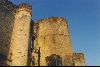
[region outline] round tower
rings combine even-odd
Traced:
[[[25,4],[22,4],[18,6],[17,7],[15,10],[15,14],[14,25],[12,34],[10,46],[10,49],[9,56],[10,54],[9,58],[10,60],[9,65],[12,66],[26,66],[27,64],[28,52],[29,38],[30,27],[31,17],[31,9],[32,11],[31,6],[28,6],[30,5],[23,3]]]

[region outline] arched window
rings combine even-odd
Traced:
[[[53,54],[51,55],[46,57],[46,61],[48,66],[62,66],[62,59],[59,55]]]

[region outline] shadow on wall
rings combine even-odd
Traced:
[[[0,0],[0,66],[4,66],[7,65],[7,61],[8,59],[7,58],[9,51],[8,51],[10,47],[9,44],[10,46],[11,35],[13,27],[14,19],[13,21],[14,17],[14,16],[12,12],[15,6],[15,5],[10,2],[6,0]]]

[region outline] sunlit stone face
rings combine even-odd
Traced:
[[[28,50],[29,38],[30,26],[31,16],[29,12],[25,11],[21,11],[15,15],[15,19],[13,31],[12,35],[11,46],[11,54],[12,52],[11,61],[12,59],[11,65],[19,66],[23,66],[27,65],[27,61],[28,55],[27,57],[28,53]]]
[[[66,21],[64,19],[60,18],[56,17],[58,18],[54,18],[44,19],[38,22],[37,34],[36,32],[37,36],[35,39],[35,44],[34,42],[35,46],[38,46],[37,49],[40,47],[41,56],[40,59],[40,65],[44,65],[43,66],[47,64],[46,61],[45,57],[46,59],[46,57],[51,55],[54,54],[60,56],[62,58],[62,62],[64,62],[64,59],[65,55],[67,55],[72,56],[72,52],[69,36],[69,34]],[[64,65],[65,63],[62,64]],[[36,43],[37,41],[37,45]]]

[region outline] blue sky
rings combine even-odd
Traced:
[[[100,25],[100,0],[11,0],[12,2],[16,4],[27,3],[31,5],[32,5],[32,19],[35,20],[52,16],[57,16],[66,18],[68,21],[70,33],[70,35],[72,46],[74,52],[83,52],[85,54],[86,64],[86,65],[99,66],[100,66],[100,29],[99,31]]]

